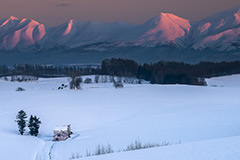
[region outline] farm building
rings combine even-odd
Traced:
[[[68,125],[63,125],[59,126],[61,125],[55,127],[54,132],[53,141],[62,141],[67,139],[71,137],[70,136],[72,133],[71,129],[70,124]]]

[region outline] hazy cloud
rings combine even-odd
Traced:
[[[59,3],[55,6],[60,7],[68,7],[73,5],[71,3],[63,2],[64,3]]]

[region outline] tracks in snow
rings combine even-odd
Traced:
[[[49,160],[52,160],[52,151],[54,146],[56,142],[54,142],[51,146],[48,154]]]
[[[48,140],[41,139],[44,141],[44,144],[40,151],[37,154],[35,160],[53,160],[54,156],[53,158],[53,151],[54,147],[57,142],[52,141]],[[77,133],[73,135],[72,138],[71,138],[64,142],[66,142],[74,140],[80,136],[81,135]]]
[[[44,145],[40,151],[38,152],[36,157],[35,160],[52,160],[52,150],[54,146],[55,142],[49,141],[45,141]]]

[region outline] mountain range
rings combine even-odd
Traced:
[[[96,63],[105,58],[114,57],[120,57],[134,59],[144,62],[149,62],[159,60],[199,61],[202,60],[230,60],[239,58],[240,51],[240,6],[227,10],[206,18],[198,22],[192,22],[188,20],[169,13],[162,13],[154,17],[141,25],[130,24],[125,22],[119,21],[111,23],[107,23],[95,21],[88,21],[84,22],[72,20],[58,26],[48,26],[31,19],[20,19],[12,16],[7,19],[0,20],[0,53],[1,63],[7,62],[18,63],[28,63],[40,61],[38,63],[66,63],[83,63],[87,62]],[[57,61],[55,57],[59,58]],[[207,58],[211,55],[210,59]]]

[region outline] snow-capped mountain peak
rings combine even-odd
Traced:
[[[239,48],[240,34],[240,6],[227,10],[206,18],[198,22],[194,23],[186,19],[182,18],[170,13],[161,13],[151,19],[140,25],[130,24],[122,21],[118,21],[110,23],[106,23],[97,21],[83,21],[71,20],[61,25],[53,27],[49,27],[39,23],[37,21],[30,19],[20,19],[12,16],[4,20],[0,20],[0,49],[28,48],[37,44],[41,46],[37,48],[53,47],[57,45],[64,46],[72,48],[101,42],[102,43],[108,42],[109,43],[130,44],[153,47],[157,45],[162,45],[175,44],[176,47],[186,48],[191,47],[197,50],[209,49],[218,50],[233,50]]]
[[[18,20],[18,18],[14,16],[10,16],[9,19],[10,20]]]
[[[238,9],[238,11],[234,14],[235,18],[235,22],[237,25],[240,24],[240,9]]]
[[[7,19],[3,20],[0,26],[0,27],[4,27],[5,25],[12,24],[17,21],[19,20],[19,19],[13,16],[11,16]]]
[[[216,14],[210,17],[204,19],[197,23],[197,24],[193,32],[193,37],[196,43],[192,46],[196,49],[203,49],[208,48],[222,50],[231,50],[236,49],[236,46],[232,46],[232,43],[239,42],[240,38],[239,36],[240,34],[240,6],[239,6],[232,9],[222,12]]]
[[[42,39],[46,32],[45,29],[44,25],[41,24],[34,20],[30,19],[19,19],[13,16],[11,16],[11,17],[3,21],[0,26],[0,48],[11,49],[16,47],[21,48],[25,48],[29,46],[33,45]]]
[[[155,45],[160,43],[161,44],[167,44],[172,42],[176,42],[177,44],[178,39],[180,39],[185,38],[191,27],[191,25],[190,21],[179,17],[173,14],[167,13],[161,13],[143,24],[134,28],[128,33],[122,36],[126,36],[123,39],[126,41],[134,41],[140,44]]]
[[[71,20],[67,23],[67,27],[62,36],[64,36],[68,35],[71,31],[73,26],[73,21],[75,20]]]

